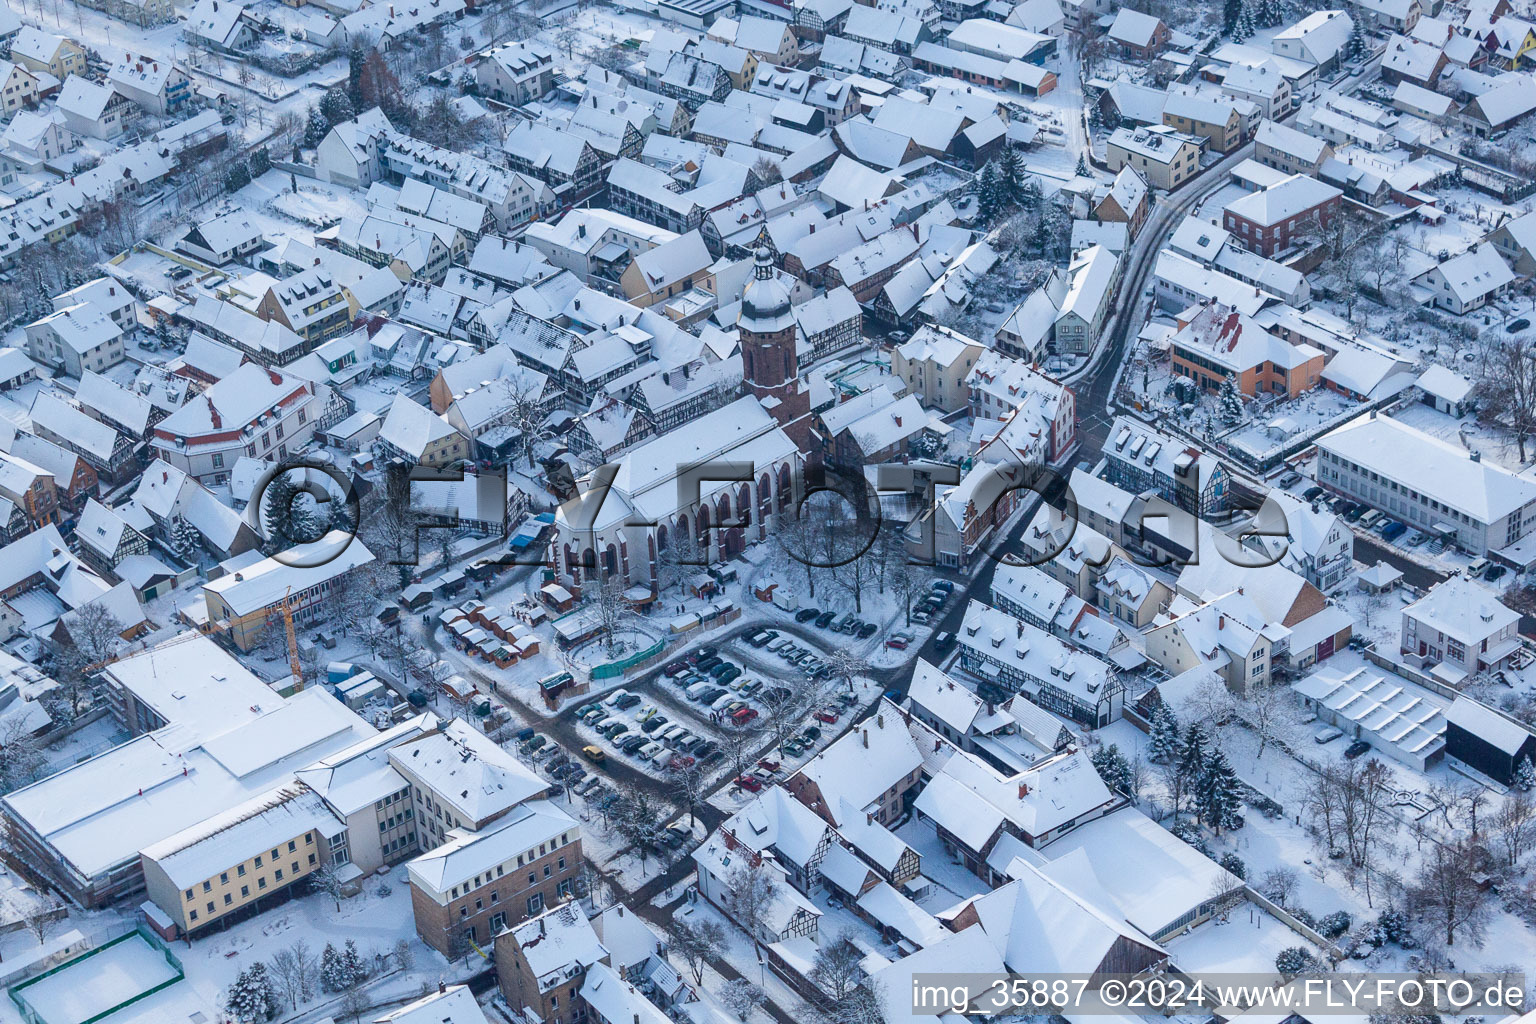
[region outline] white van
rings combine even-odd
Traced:
[[[672,724],[665,727],[654,734],[656,739],[664,743],[669,741],[673,738],[687,731],[685,727],[679,724]]]
[[[1466,570],[1466,575],[1470,578],[1481,578],[1491,565],[1491,561],[1486,558],[1478,558],[1469,565]]]
[[[714,687],[713,681],[701,681],[690,686],[684,691],[686,696],[691,700],[696,700],[699,696]]]
[[[663,746],[652,758],[652,762],[658,766],[666,766],[675,755],[671,749]]]
[[[1358,520],[1356,525],[1362,529],[1370,530],[1385,517],[1383,512],[1377,509],[1371,509],[1362,515]]]

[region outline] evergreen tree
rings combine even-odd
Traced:
[[[301,492],[286,472],[273,478],[261,497],[263,505],[261,511],[270,550],[279,551],[314,540],[319,536],[318,524],[300,499]]]
[[[1196,787],[1197,810],[1201,818],[1219,834],[1222,828],[1237,828],[1241,821],[1241,785],[1226,755],[1219,749],[1212,747],[1206,755]]]
[[[1128,796],[1134,796],[1134,775],[1130,763],[1115,743],[1108,746],[1096,748],[1091,756],[1093,766],[1107,786]]]
[[[250,161],[250,173],[252,178],[258,178],[271,169],[271,162],[270,155],[266,147],[259,147],[252,155]]]
[[[1018,202],[1020,198],[1019,194],[1026,180],[1026,174],[1019,151],[1012,145],[1006,144],[998,161],[1001,182],[1007,191],[1008,203]]]
[[[197,530],[182,516],[178,515],[173,518],[169,532],[168,545],[174,554],[186,561],[195,561],[201,542],[201,537]]]
[[[1186,729],[1180,747],[1178,757],[1178,772],[1185,781],[1187,791],[1196,791],[1203,776],[1208,753],[1208,743],[1203,724],[1194,721]]]
[[[354,106],[360,105],[359,83],[368,57],[369,50],[359,41],[354,43],[349,51],[348,60],[349,65],[347,91],[353,102]]]
[[[1240,16],[1234,38],[1240,41],[1246,40],[1254,35],[1255,29],[1250,7],[1245,2]]]
[[[990,162],[983,167],[981,173],[973,180],[973,193],[976,199],[978,220],[984,225],[990,224],[1000,210],[1000,184],[997,167]]]
[[[327,92],[321,101],[319,109],[325,120],[328,128],[342,122],[350,120],[356,116],[356,109],[350,97],[342,90],[333,88]]]
[[[1028,175],[1020,187],[1018,194],[1018,202],[1021,208],[1028,212],[1034,212],[1038,210],[1042,200],[1040,184],[1034,175]]]
[[[1223,419],[1230,424],[1235,424],[1241,422],[1243,418],[1243,405],[1241,396],[1237,388],[1234,377],[1230,376],[1223,381],[1220,393],[1221,413]]]
[[[1223,34],[1232,35],[1240,20],[1243,6],[1243,0],[1223,0]]]
[[[360,956],[354,940],[347,939],[341,956],[342,962],[348,981],[348,987],[352,987],[366,980],[369,974],[368,968]]]
[[[1175,715],[1167,703],[1159,703],[1151,716],[1150,745],[1150,760],[1160,763],[1173,763],[1177,761],[1180,748],[1180,726]]]
[[[254,1024],[268,1020],[275,1015],[278,1004],[272,978],[263,962],[258,961],[249,967],[242,970],[231,985],[226,998],[226,1010],[237,1020],[245,1024]]]
[[[327,943],[321,955],[320,972],[320,982],[323,989],[328,992],[341,992],[350,986],[349,977],[341,954],[331,943]]]
[[[1237,878],[1241,880],[1246,879],[1246,866],[1242,859],[1234,852],[1229,851],[1222,855],[1219,862],[1221,866]]]
[[[233,194],[251,183],[251,174],[245,162],[235,161],[228,166],[225,175],[225,190]]]
[[[1086,177],[1090,175],[1090,168],[1085,153],[1079,156],[1075,171],[1076,175],[1082,177]]]
[[[308,148],[315,148],[324,138],[330,127],[324,115],[316,105],[311,104],[308,109],[304,138],[304,146]]]
[[[1524,792],[1529,792],[1536,788],[1536,767],[1533,763],[1531,758],[1528,754],[1517,763],[1513,778],[1513,785],[1518,789]]]

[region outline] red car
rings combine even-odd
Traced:
[[[676,660],[666,665],[662,670],[664,675],[670,678],[675,676],[682,672],[687,666],[685,662],[681,660]]]
[[[692,766],[695,762],[694,757],[683,755],[676,755],[669,761],[668,766],[672,771],[681,770]]]
[[[815,719],[825,724],[834,724],[838,721],[838,717],[835,713],[828,711],[820,711],[815,714]]]
[[[745,707],[737,710],[730,716],[732,721],[739,726],[744,725],[758,716],[758,712],[755,708]]]
[[[909,643],[906,639],[899,637],[891,637],[885,642],[885,646],[892,649],[903,650],[907,649]]]
[[[763,787],[763,783],[754,776],[743,774],[736,779],[736,784],[741,788],[749,792],[755,793],[761,791]]]
[[[758,767],[762,768],[770,772],[778,772],[782,766],[779,762],[764,758],[757,762]]]

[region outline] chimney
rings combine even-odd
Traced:
[[[869,733],[866,727],[862,732],[863,748],[868,749],[869,747]]]
[[[1476,463],[1480,463],[1481,459],[1481,453],[1478,451],[1472,451],[1470,454],[1471,461]]]
[[[1029,785],[1025,782],[1021,781],[1018,786],[1018,798],[1021,800],[1026,798],[1030,794]]]
[[[1224,630],[1225,620],[1225,615],[1221,613],[1218,617],[1218,630]]]
[[[440,980],[438,984],[438,991],[440,995],[446,992],[446,984]]]
[[[814,234],[816,229],[815,223],[809,224],[809,234]]]
[[[913,222],[910,226],[911,231],[915,240],[920,242],[919,227],[917,223]]]

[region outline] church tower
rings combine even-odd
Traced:
[[[757,250],[753,279],[744,291],[738,322],[745,385],[759,400],[802,451],[806,451],[810,440],[809,393],[801,387],[796,349],[798,330],[792,311],[789,291],[777,276],[769,251],[764,247]]]

